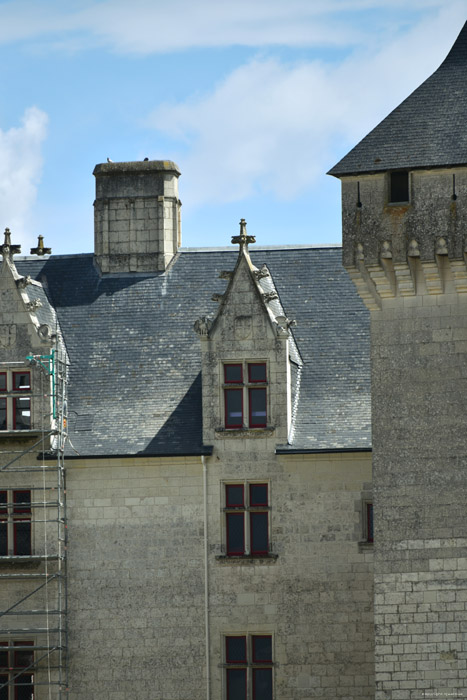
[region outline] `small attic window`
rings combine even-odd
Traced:
[[[396,203],[409,202],[409,171],[399,171],[397,172],[390,173],[389,192],[389,203]]]

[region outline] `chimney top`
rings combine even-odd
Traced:
[[[95,167],[93,173],[96,176],[102,174],[121,174],[155,171],[163,171],[176,173],[178,175],[182,174],[177,165],[173,161],[167,160],[146,160],[144,161],[116,162],[110,162],[98,164]]]

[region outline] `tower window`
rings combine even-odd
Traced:
[[[247,428],[263,428],[267,426],[267,367],[265,362],[248,362],[244,363],[224,363],[224,390],[225,424],[226,429],[240,429],[244,427],[245,417],[247,415]]]
[[[409,175],[408,171],[399,171],[397,172],[390,173],[390,182],[389,203],[400,203],[409,201]]]
[[[248,483],[226,484],[225,489],[226,544],[227,556],[267,556],[269,551],[269,510],[268,483]]]
[[[13,430],[31,430],[31,377],[29,371],[11,371],[9,372],[0,372],[0,431]]]
[[[245,635],[243,636],[225,636],[225,667],[226,675],[225,679],[227,700],[273,700],[273,678],[272,635]]]
[[[1,700],[31,700],[34,696],[34,676],[30,668],[34,663],[33,641],[2,641],[0,644],[0,696]]]
[[[24,556],[32,555],[32,531],[31,490],[4,490],[0,492],[0,556],[7,556],[11,555]]]

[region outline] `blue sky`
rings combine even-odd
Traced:
[[[182,234],[184,246],[228,245],[243,217],[260,245],[340,243],[340,182],[324,174],[362,137],[436,69],[445,56],[467,17],[466,0],[189,0],[105,0],[0,0],[0,228],[9,227],[26,254],[41,233],[55,254],[90,252],[93,248],[94,164],[114,160],[173,159],[181,168]]]

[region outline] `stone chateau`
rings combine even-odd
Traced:
[[[0,700],[280,700],[343,699],[410,700],[435,697],[467,697],[467,114],[467,24],[441,67],[329,172],[342,180],[343,247],[258,246],[243,220],[226,248],[182,248],[177,166],[169,160],[96,165],[95,254],[54,256],[40,237],[30,256],[22,256],[13,231],[5,230],[0,275]]]

